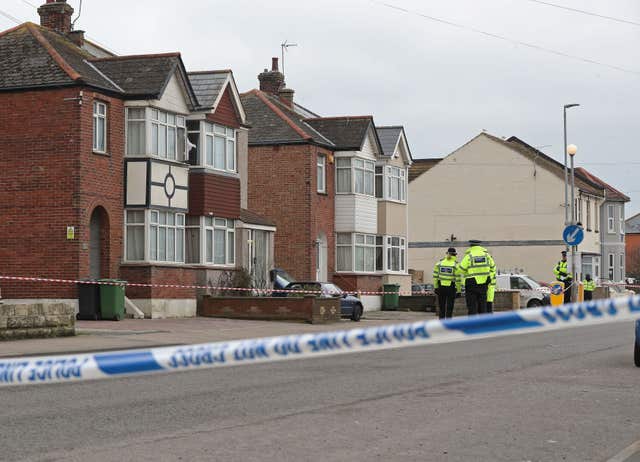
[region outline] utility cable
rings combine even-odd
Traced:
[[[531,2],[549,6],[565,10],[587,15],[609,20],[617,22],[623,23],[640,27],[640,22],[637,22],[620,18],[613,17],[592,12],[575,8],[565,6],[539,0],[524,0]]]
[[[556,50],[531,43],[522,41],[479,29],[432,16],[413,10],[408,9],[384,2],[376,0],[371,0],[369,2],[402,12],[406,14],[410,14],[418,16],[428,20],[448,25],[457,28],[473,32],[482,35],[504,41],[512,44],[519,45],[539,51],[570,59],[604,67],[616,70],[622,72],[640,76],[640,71],[621,67],[616,65],[606,63]]]

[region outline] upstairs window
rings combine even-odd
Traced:
[[[317,193],[326,193],[326,157],[318,154],[317,159]]]
[[[397,167],[387,166],[386,169],[387,191],[387,199],[404,202],[406,199],[406,173],[405,169]]]
[[[205,123],[205,166],[219,170],[231,172],[236,172],[236,143],[235,130],[215,124]]]
[[[93,151],[102,153],[106,153],[106,138],[107,116],[107,107],[105,103],[97,101],[93,101]]]
[[[353,193],[374,196],[375,192],[375,165],[373,161],[366,160],[358,158],[338,158],[336,162],[337,178],[336,192],[341,193]]]
[[[146,152],[145,143],[146,145],[145,126],[145,108],[127,108],[127,155],[144,155]]]
[[[623,235],[625,234],[624,212],[624,205],[620,205],[622,206],[618,207],[619,213],[619,224],[620,234]]]
[[[608,208],[608,215],[607,219],[608,227],[608,233],[614,233],[615,231],[615,206],[613,205],[608,205],[607,210]]]
[[[185,117],[155,109],[151,109],[151,154],[163,158],[182,161],[185,159],[186,141]]]
[[[591,231],[591,203],[590,198],[586,198],[586,229],[587,231]]]

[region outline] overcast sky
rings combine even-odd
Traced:
[[[270,65],[272,56],[280,56],[280,44],[285,40],[299,44],[286,54],[286,82],[295,92],[296,101],[322,115],[373,115],[377,124],[404,124],[414,158],[443,157],[484,129],[499,136],[515,135],[562,161],[562,105],[577,102],[583,106],[569,110],[568,141],[577,145],[576,166],[583,166],[632,197],[627,216],[640,210],[640,27],[545,5],[531,0],[383,0],[388,4],[411,10],[409,14],[370,0],[206,0],[172,1],[158,0],[85,0],[76,28],[85,30],[89,37],[119,54],[133,54],[180,51],[188,70],[232,68],[241,92],[257,87],[257,74]],[[640,0],[545,0],[550,2],[640,24]],[[421,14],[631,71],[625,72],[541,51],[419,16]],[[38,22],[37,12],[27,3],[40,4],[38,0],[1,0],[0,10],[24,21]],[[0,14],[0,29],[16,25]],[[68,0],[77,12],[79,0]]]

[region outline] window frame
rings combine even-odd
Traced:
[[[186,220],[185,213],[181,212],[174,212],[169,210],[149,209],[149,233],[148,237],[149,261],[156,263],[185,264],[185,224]],[[164,253],[165,257],[160,259],[160,236],[163,229],[165,236]],[[173,231],[173,259],[169,259],[170,244],[171,240],[169,237]],[[156,229],[155,249],[152,249],[154,228]],[[182,258],[178,260],[178,253],[179,249]],[[154,213],[157,217],[154,222]],[[162,219],[164,215],[164,224]],[[172,217],[171,221],[168,217]]]
[[[401,203],[406,203],[406,169],[397,166],[387,165],[384,170],[385,172],[384,179],[385,189],[384,199]],[[397,196],[394,197],[392,186],[394,182],[397,184]]]
[[[230,173],[237,173],[238,169],[237,160],[237,130],[232,128],[206,121],[203,121],[203,126],[201,126],[201,132],[203,136],[203,145],[199,156],[200,165],[218,171]],[[218,142],[221,142],[224,147],[224,151],[219,158],[218,147]],[[234,152],[229,154],[229,147],[230,143]],[[219,159],[223,161],[223,168],[218,162]],[[211,157],[211,162],[208,161]]]
[[[327,192],[326,179],[327,181],[327,167],[326,169],[327,161],[327,157],[318,153],[316,161],[316,169],[317,185],[316,191],[321,194],[326,194]]]
[[[106,154],[108,145],[107,140],[108,106],[106,102],[99,100],[93,100],[93,140],[92,144],[94,153]],[[101,121],[102,123],[103,146],[98,146],[98,128]],[[104,108],[104,113],[100,114],[100,108]]]
[[[379,272],[377,269],[378,251],[380,247],[378,236],[374,234],[362,233],[357,233],[337,233],[336,238],[336,272],[343,272],[363,274],[375,274]],[[349,249],[350,259],[350,269],[338,267],[340,249]],[[362,256],[362,267],[359,266],[358,257],[359,249]],[[350,243],[340,242],[340,239],[349,236]]]
[[[375,161],[370,159],[358,156],[352,156],[348,157],[336,157],[336,184],[335,188],[336,194],[354,194],[372,197],[376,198],[376,192],[375,177],[376,173],[375,166]],[[348,169],[349,189],[341,190],[341,180],[340,172]],[[361,175],[361,183],[362,187],[358,188],[358,179]],[[348,161],[349,165],[339,165]]]
[[[608,234],[615,233],[615,205],[613,205],[609,204],[608,206],[607,204],[607,230]]]
[[[201,262],[207,266],[230,267],[234,267],[236,263],[236,220],[211,216],[204,216],[201,222],[201,234],[204,241],[201,251]],[[217,262],[216,245],[217,236],[220,232],[224,232],[224,253],[223,258],[224,262]],[[210,248],[211,250],[211,259],[208,258]],[[209,242],[209,232],[211,236],[211,242]],[[233,254],[231,255],[230,249],[233,249]]]
[[[401,236],[385,236],[386,250],[386,254],[387,258],[385,267],[387,272],[391,273],[406,274],[406,260],[407,254],[406,239]],[[399,269],[393,269],[394,250],[397,250],[397,256],[399,265]],[[396,238],[399,244],[395,245],[393,243]]]
[[[587,231],[591,231],[591,200],[588,196],[585,201],[586,205],[586,229]]]
[[[608,272],[609,280],[613,282],[615,275],[615,255],[609,252],[608,257]]]

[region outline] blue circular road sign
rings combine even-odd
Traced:
[[[577,246],[583,241],[584,237],[584,230],[580,226],[576,225],[569,225],[564,228],[563,234],[563,239],[567,245],[572,246]]]

